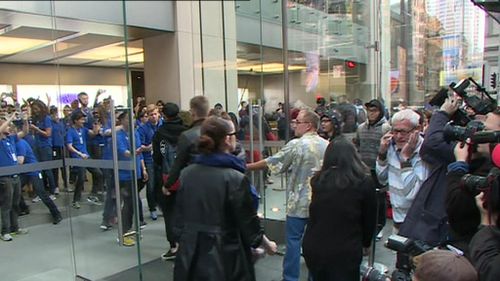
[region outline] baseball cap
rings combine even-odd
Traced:
[[[375,99],[373,99],[363,105],[368,108],[369,107],[376,107],[380,109],[381,107],[382,109],[382,104],[379,100]]]
[[[163,107],[163,113],[165,116],[166,117],[171,118],[177,116],[179,112],[179,108],[175,103],[167,102]]]

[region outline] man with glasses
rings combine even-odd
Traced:
[[[428,170],[426,165],[420,157],[419,152],[423,139],[420,135],[419,114],[410,109],[406,109],[396,113],[392,118],[392,130],[387,133],[381,138],[378,158],[376,162],[376,171],[379,182],[388,186],[393,213],[394,230],[398,231],[401,224],[402,224],[409,209],[422,184],[428,175]]]
[[[309,180],[321,167],[324,153],[329,142],[318,135],[317,132],[319,120],[319,116],[311,109],[303,109],[299,113],[292,127],[297,138],[290,141],[276,154],[263,160],[253,163],[247,165],[248,170],[258,170],[269,168],[272,173],[282,173],[289,172],[289,176],[286,189],[288,193],[286,224],[286,251],[283,263],[283,280],[288,281],[294,280],[295,281],[299,280],[300,272],[300,253],[302,239],[309,215],[309,207],[311,195],[309,184]]]

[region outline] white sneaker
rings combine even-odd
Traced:
[[[4,241],[11,241],[13,240],[12,236],[8,233],[6,234],[4,234],[0,236],[0,239]]]
[[[36,196],[36,197],[32,199],[32,203],[37,203],[41,201],[40,197],[38,196]]]
[[[53,201],[54,201],[58,198],[54,195],[49,195],[49,198]]]
[[[57,186],[54,191],[55,196],[56,195],[59,195],[60,191],[60,190]]]

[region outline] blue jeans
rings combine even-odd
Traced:
[[[286,216],[286,226],[285,230],[286,240],[286,251],[283,262],[283,281],[298,281],[300,274],[300,266],[301,248],[303,235],[309,218],[302,218]]]

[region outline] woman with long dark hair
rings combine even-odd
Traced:
[[[31,113],[30,124],[29,124],[31,132],[35,138],[35,145],[34,149],[37,158],[40,162],[53,160],[52,143],[52,122],[48,108],[41,100],[33,100],[30,104]],[[56,197],[53,196],[56,192],[57,183],[51,170],[43,170],[42,173],[44,180],[48,185],[52,200],[55,200]]]
[[[201,134],[198,144],[198,149],[201,154],[194,159],[193,163],[181,172],[180,180],[181,186],[178,191],[177,198],[175,226],[175,233],[179,246],[175,262],[174,277],[175,281],[198,280],[254,281],[255,277],[251,253],[251,247],[255,248],[262,244],[269,253],[275,251],[268,240],[264,238],[264,232],[254,207],[248,178],[244,174],[245,168],[245,162],[230,153],[235,149],[236,141],[234,126],[231,121],[213,116],[206,119],[201,126]]]
[[[303,240],[303,251],[306,263],[314,281],[340,281],[359,280],[359,268],[362,258],[363,249],[370,246],[375,230],[376,217],[375,188],[368,169],[361,160],[353,144],[343,138],[336,138],[331,141],[326,150],[321,170],[315,174],[311,180],[312,196],[309,221]]]

